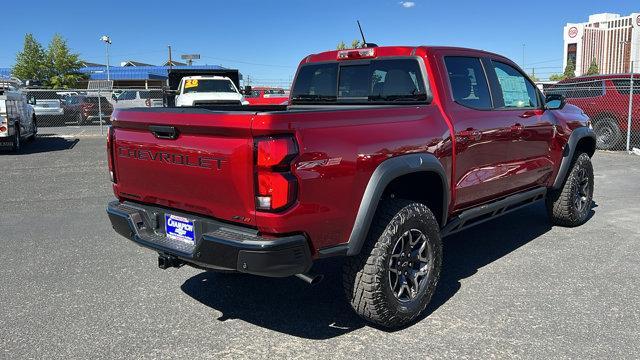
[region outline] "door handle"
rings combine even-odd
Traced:
[[[481,131],[472,128],[468,128],[468,129],[458,132],[458,137],[460,137],[462,141],[463,140],[480,140],[480,139],[482,135]]]
[[[151,125],[147,128],[153,133],[156,138],[163,139],[176,139],[178,136],[178,132],[176,128],[172,126],[165,126]]]
[[[518,123],[516,123],[510,127],[512,133],[519,134],[523,132],[524,127],[522,124]]]
[[[535,109],[537,110],[528,110],[521,114],[519,117],[524,118],[528,118],[536,116],[539,116],[543,114],[543,110],[539,110]]]

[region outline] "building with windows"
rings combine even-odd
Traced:
[[[601,74],[609,74],[630,72],[632,61],[637,72],[640,67],[640,13],[633,13],[627,16],[610,13],[602,13],[589,16],[588,22],[580,23],[567,23],[564,28],[564,42],[563,69],[567,67],[568,60],[572,60],[576,67],[576,77],[585,74],[594,58]]]

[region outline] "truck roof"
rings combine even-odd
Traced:
[[[181,79],[185,80],[183,79],[188,79],[207,80],[207,79],[214,80],[227,80],[231,81],[232,80],[228,77],[222,76],[203,76],[197,75],[199,76],[186,76]]]
[[[342,51],[350,51],[370,49],[374,49],[375,53],[375,58],[397,56],[402,56],[423,55],[428,53],[445,52],[466,52],[480,54],[487,56],[498,57],[506,59],[504,56],[486,51],[482,50],[461,47],[439,46],[429,46],[422,45],[418,46],[383,46],[372,48],[346,49],[344,50],[333,50],[310,55],[303,59],[301,63],[321,62],[328,61],[333,61],[338,59],[338,54]]]

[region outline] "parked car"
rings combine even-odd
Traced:
[[[163,106],[163,95],[162,90],[125,90],[118,93],[112,93],[113,107],[116,108],[150,107],[159,107]]]
[[[599,149],[610,150],[620,149],[625,145],[628,126],[630,83],[630,75],[607,75],[585,76],[561,81],[548,90],[547,94],[560,94],[564,96],[567,102],[578,106],[592,119]],[[640,133],[640,74],[634,74],[633,104],[631,129],[632,133]]]
[[[35,114],[38,119],[40,126],[61,126],[65,124],[65,114],[62,106],[63,98],[61,95],[51,91],[38,91],[28,90],[26,93],[32,104]]]
[[[200,268],[275,277],[296,276],[312,284],[321,279],[310,270],[315,260],[345,255],[342,283],[350,306],[364,319],[388,327],[401,327],[417,319],[427,306],[437,286],[443,259],[441,238],[539,201],[545,201],[551,222],[567,227],[584,224],[591,214],[594,179],[590,156],[595,152],[595,137],[585,114],[556,94],[545,98],[516,63],[500,55],[468,48],[422,47],[377,47],[325,52],[306,56],[299,66],[288,106],[176,108],[115,111],[107,139],[108,165],[116,199],[106,209],[114,230],[137,244],[158,251],[158,266],[163,269],[187,264]]]
[[[89,95],[70,95],[65,98],[64,105],[64,111],[68,119],[70,119],[74,124],[81,125],[101,120],[100,119],[102,113],[103,122],[108,123],[110,122],[110,117],[113,111],[113,107],[105,96]]]
[[[248,103],[230,78],[221,76],[186,76],[181,79],[175,100],[176,107],[189,106],[216,105],[248,105]]]
[[[259,87],[252,87],[249,93],[245,93],[244,96],[247,102],[251,105],[260,105],[281,104],[288,100],[289,95],[285,90],[281,88]]]
[[[37,133],[37,120],[32,106],[29,102],[27,95],[19,90],[18,84],[12,81],[0,79],[0,148],[6,148],[18,152],[21,148],[23,140],[34,140]]]

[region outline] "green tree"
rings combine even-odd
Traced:
[[[354,49],[363,47],[359,40],[356,39],[351,42],[351,46],[349,47],[343,42],[345,41],[340,41],[337,46],[336,48],[337,50]]]
[[[574,61],[572,59],[568,59],[567,65],[564,71],[563,75],[565,79],[570,79],[575,77],[575,70],[576,70]]]
[[[539,78],[534,74],[536,73],[530,73],[532,74],[528,74],[529,78],[534,82],[538,82],[539,80]]]
[[[599,74],[599,68],[597,62],[595,58],[593,58],[591,63],[588,69],[586,74],[589,75],[595,75]]]
[[[23,49],[16,56],[16,62],[12,70],[12,75],[22,80],[47,80],[47,65],[45,62],[45,52],[42,46],[34,37],[31,33],[25,34]]]
[[[59,34],[55,34],[48,47],[46,53],[46,61],[49,70],[47,82],[49,86],[58,89],[66,89],[76,86],[79,80],[82,80],[85,76],[77,72],[81,65],[79,58],[79,54],[72,53],[68,46],[66,41]]]
[[[549,80],[552,81],[560,81],[565,79],[564,75],[562,74],[552,74],[549,76]]]

